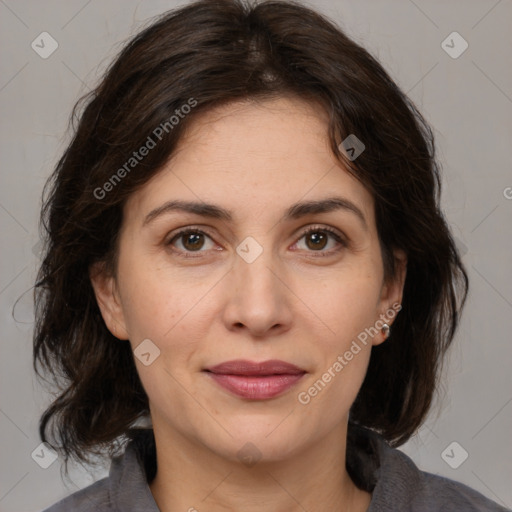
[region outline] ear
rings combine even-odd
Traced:
[[[407,257],[404,251],[400,250],[393,251],[395,263],[395,276],[386,280],[382,286],[379,304],[380,314],[379,319],[376,323],[376,327],[381,328],[383,323],[387,323],[391,327],[401,307],[403,295],[403,290],[407,272]],[[377,345],[386,340],[386,335],[380,333],[373,338],[373,345]]]
[[[105,323],[110,332],[116,337],[123,340],[129,339],[129,337],[123,311],[116,284],[115,277],[108,272],[103,263],[97,263],[92,265],[89,271],[89,275],[99,308]]]

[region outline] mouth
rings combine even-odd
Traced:
[[[254,400],[263,400],[273,398],[283,394],[295,385],[307,372],[292,364],[278,360],[272,360],[261,362],[255,362],[244,360],[232,360],[202,370],[213,380],[224,389],[239,397]]]

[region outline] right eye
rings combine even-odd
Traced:
[[[167,246],[171,246],[173,251],[186,258],[189,257],[199,257],[191,255],[191,253],[201,253],[207,251],[203,250],[206,239],[210,240],[211,244],[210,249],[214,246],[213,241],[210,236],[201,230],[193,228],[184,228],[176,233],[166,244]],[[175,249],[176,245],[181,245],[181,248]]]

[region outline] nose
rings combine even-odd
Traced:
[[[292,307],[293,293],[287,285],[283,268],[272,261],[271,251],[264,251],[256,260],[249,263],[240,256],[236,255],[233,267],[226,277],[225,284],[226,299],[223,316],[224,322],[228,330],[248,331],[252,336],[259,338],[277,335],[290,329],[292,321]]]

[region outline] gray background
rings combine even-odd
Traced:
[[[471,292],[461,327],[445,368],[440,397],[424,427],[402,448],[423,469],[461,481],[508,507],[512,507],[512,442],[512,391],[510,369],[512,350],[512,252],[511,235],[512,191],[511,154],[512,102],[511,29],[512,9],[511,0],[379,0],[324,0],[309,3],[337,21],[347,33],[377,56],[398,84],[409,94],[434,128],[444,176],[443,207],[463,253],[470,276]],[[98,0],[49,1],[0,0],[1,50],[0,100],[1,116],[1,152],[0,227],[3,241],[0,274],[1,347],[0,428],[1,436],[0,511],[37,511],[105,474],[101,472],[90,475],[77,466],[66,484],[61,481],[59,460],[44,470],[30,456],[40,443],[37,432],[37,418],[50,399],[33,377],[31,365],[31,338],[33,316],[30,291],[38,261],[37,226],[42,186],[69,139],[67,120],[77,98],[94,86],[102,71],[127,38],[154,16],[178,4],[172,1]],[[58,42],[58,48],[47,60],[40,57],[30,45],[45,30]],[[455,30],[470,44],[459,58],[450,57],[440,44]],[[470,455],[456,470],[449,466],[441,454],[454,465],[461,462],[465,450]],[[461,49],[459,41],[449,44]]]

